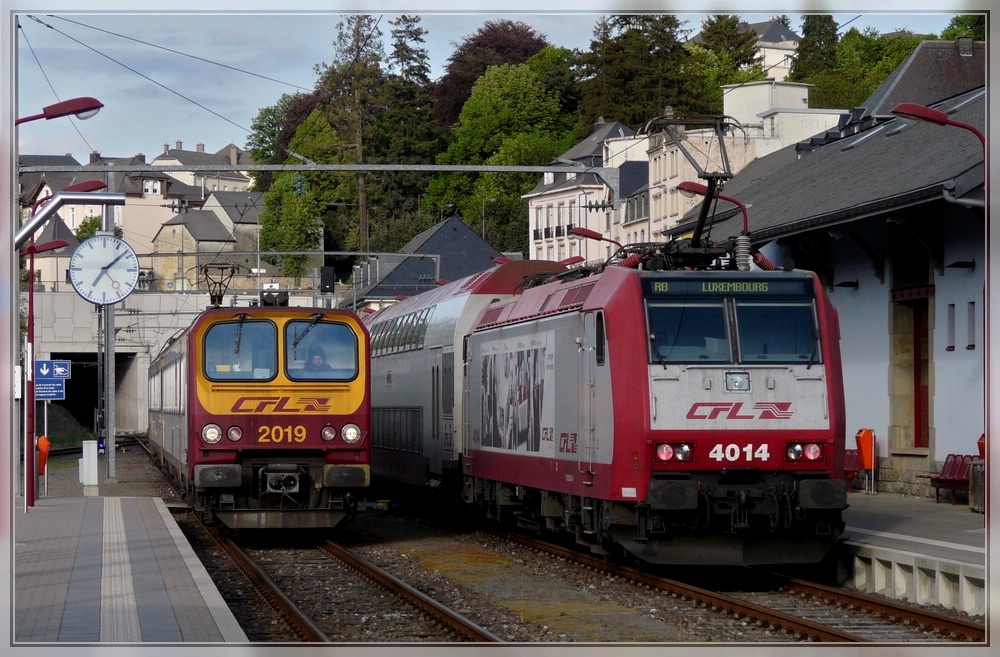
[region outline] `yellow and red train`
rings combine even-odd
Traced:
[[[152,362],[149,371],[149,443],[162,467],[178,482],[195,510],[232,528],[331,528],[353,512],[370,479],[370,354],[368,330],[354,313],[334,309],[278,307],[212,308],[201,313],[190,326],[172,338]]]

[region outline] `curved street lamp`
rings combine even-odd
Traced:
[[[105,105],[93,97],[80,97],[59,102],[43,108],[42,113],[16,119],[15,126],[31,121],[42,119],[48,120],[68,116],[75,116],[82,121],[91,118]]]
[[[708,196],[710,192],[707,186],[699,183],[688,181],[682,181],[676,186],[677,190],[686,196],[690,197],[695,195]],[[748,213],[746,205],[734,198],[723,195],[717,191],[711,194],[715,198],[727,201],[737,206],[742,213],[744,234],[748,234]]]
[[[621,243],[613,239],[605,237],[600,233],[593,230],[578,226],[571,229],[568,234],[598,241],[605,241],[616,245],[619,249],[623,248]]]
[[[953,120],[945,112],[914,103],[899,103],[890,111],[894,114],[910,118],[929,122],[944,126],[950,126],[962,128],[975,134],[979,140],[985,151],[985,138],[982,132],[974,126],[969,124]]]

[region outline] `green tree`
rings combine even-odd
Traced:
[[[94,235],[102,229],[103,221],[101,216],[91,215],[83,219],[77,227],[75,234],[78,241],[82,241]],[[116,237],[123,237],[123,230],[119,225],[114,225],[112,232]]]
[[[433,99],[428,50],[422,46],[426,32],[419,24],[420,17],[403,15],[393,22],[391,53],[388,60],[388,76],[385,89],[387,98],[384,109],[377,117],[378,128],[369,147],[369,155],[384,163],[425,164],[433,161],[444,145],[444,132],[433,118]],[[413,170],[377,176],[378,185],[369,192],[374,210],[369,222],[371,251],[396,251],[418,232],[429,226],[419,215],[421,197],[434,175]]]
[[[701,24],[702,30],[700,34],[701,45],[716,55],[721,65],[730,67],[734,70],[761,67],[763,59],[758,46],[756,33],[746,27],[736,15],[717,15],[705,19]]]
[[[763,80],[763,69],[758,66],[746,69],[736,69],[721,60],[717,54],[695,43],[689,42],[684,45],[688,52],[688,57],[680,70],[689,74],[692,82],[691,95],[702,99],[699,105],[706,114],[721,115],[724,109],[723,86]]]
[[[975,14],[973,15],[963,15],[955,16],[941,34],[941,38],[947,40],[953,40],[961,36],[970,36],[977,41],[986,41],[986,27],[985,14]]]
[[[454,127],[450,147],[437,159],[440,164],[483,164],[516,165],[544,164],[570,146],[571,133],[566,127],[561,114],[558,95],[547,89],[528,64],[491,66],[477,82]],[[506,208],[515,201],[523,207],[520,195],[537,183],[537,176],[514,178],[491,174],[481,175],[455,173],[438,176],[428,190],[428,206],[442,212],[451,204],[470,226],[480,229],[484,199],[495,198]],[[526,207],[502,220],[498,214],[491,234],[505,240],[507,221],[523,221],[524,229],[520,237],[526,235]],[[494,183],[498,178],[512,183],[506,187]]]
[[[882,36],[870,27],[862,32],[852,28],[840,38],[837,51],[838,66],[836,70],[811,77],[808,81],[815,85],[810,97],[810,105],[817,107],[836,107],[850,109],[861,105],[916,48],[924,38],[907,31],[896,32]]]
[[[653,117],[661,115],[666,104],[675,107],[680,113],[705,111],[705,99],[695,93],[703,87],[700,81],[690,79],[683,70],[688,54],[682,43],[684,34],[678,19],[671,15],[618,15],[603,18],[597,22],[588,52],[581,56],[581,123],[589,135],[589,128],[601,118],[620,121],[639,128]]]
[[[803,35],[798,47],[795,60],[792,65],[788,78],[789,81],[802,82],[807,82],[810,77],[836,70],[837,66],[837,24],[832,15],[807,15],[803,21]]]
[[[286,155],[284,146],[288,140],[282,141],[283,130],[291,108],[305,97],[301,94],[283,94],[276,104],[262,108],[251,122],[251,132],[247,139],[246,147],[255,163],[274,164],[284,161]],[[256,189],[265,190],[269,187],[272,176],[271,172],[255,171],[250,173]]]
[[[580,55],[578,51],[561,47],[547,46],[527,60],[527,64],[547,90],[556,94],[559,100],[560,111],[567,126],[577,123],[581,92],[577,76],[580,63]]]
[[[547,40],[526,23],[504,20],[488,21],[473,34],[463,39],[449,58],[444,74],[435,86],[435,117],[442,128],[448,131],[458,119],[462,108],[469,97],[476,82],[490,66],[505,64],[521,64],[548,45]]]
[[[358,14],[349,16],[337,24],[337,33],[334,43],[335,58],[328,67],[317,67],[320,77],[317,93],[322,101],[325,115],[333,128],[341,138],[344,149],[351,151],[350,161],[359,164],[366,164],[368,144],[373,141],[379,124],[377,117],[385,108],[387,100],[385,95],[386,77],[382,69],[384,55],[377,18],[371,15]],[[358,238],[352,245],[363,251],[369,251],[369,225],[368,173],[358,171],[355,178],[356,188],[354,212],[357,229],[351,232]]]

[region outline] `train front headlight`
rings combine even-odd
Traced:
[[[221,439],[222,435],[222,431],[219,425],[215,424],[208,424],[203,427],[201,434],[203,441],[209,444],[217,444]]]
[[[243,436],[243,432],[241,427],[237,426],[233,426],[229,428],[227,434],[227,438],[231,441],[235,442],[241,440]]]
[[[786,455],[789,460],[794,461],[806,460],[807,461],[814,461],[821,460],[823,456],[823,451],[821,445],[814,443],[789,443],[786,448]]]
[[[324,441],[328,442],[332,442],[336,438],[337,434],[336,428],[330,425],[325,425],[321,431],[321,436]]]
[[[659,461],[689,461],[692,456],[692,449],[689,444],[681,443],[672,444],[668,443],[661,443],[656,446],[656,459]]]
[[[349,444],[355,444],[360,440],[362,436],[360,428],[354,424],[347,424],[342,428],[341,435],[344,441]]]

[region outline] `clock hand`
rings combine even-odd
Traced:
[[[96,285],[102,276],[106,274],[108,269],[113,266],[116,262],[126,255],[124,251],[109,263],[101,268],[101,270],[91,285]]]

